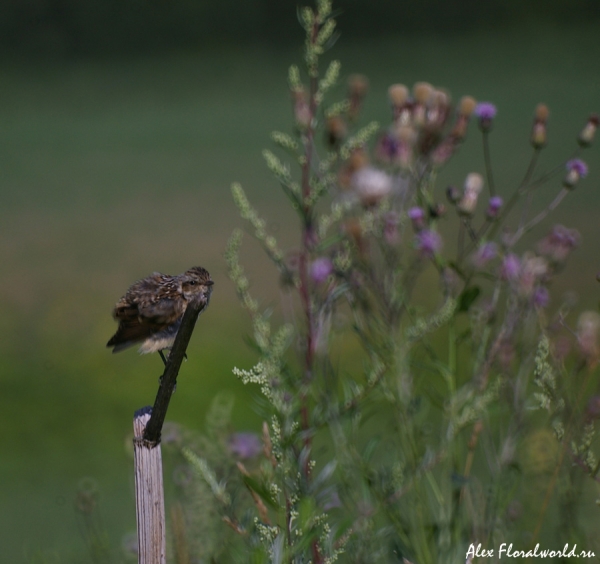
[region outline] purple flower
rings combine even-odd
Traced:
[[[241,432],[237,433],[233,433],[229,438],[228,445],[229,450],[232,454],[241,459],[248,459],[256,456],[262,451],[262,445],[260,439],[256,434],[249,432]]]
[[[521,262],[518,256],[509,252],[504,258],[500,272],[501,278],[505,280],[512,281],[516,280],[518,278],[521,266]]]
[[[313,281],[317,284],[321,284],[326,281],[329,276],[333,273],[333,265],[330,259],[322,257],[315,260],[312,264],[310,268],[310,275]]]
[[[481,268],[488,262],[494,258],[497,254],[497,246],[494,242],[485,243],[479,247],[473,256],[473,263],[476,268]]]
[[[413,229],[416,231],[420,231],[424,226],[425,211],[419,207],[413,207],[408,210],[407,214],[412,223]]]
[[[481,102],[476,105],[474,112],[475,116],[482,120],[486,120],[491,121],[496,116],[497,112],[496,106],[489,102]]]
[[[580,178],[584,178],[588,173],[588,166],[583,160],[579,159],[571,159],[566,164],[566,168],[568,172],[576,171]]]
[[[494,196],[490,198],[487,211],[487,217],[491,219],[496,218],[500,210],[503,205],[503,199],[499,196]]]
[[[425,228],[416,235],[416,247],[423,257],[431,258],[442,249],[443,243],[441,236],[436,232]]]
[[[482,131],[485,132],[489,131],[491,129],[493,120],[496,115],[497,111],[495,105],[489,102],[481,102],[475,107],[474,114],[478,118],[479,122],[479,126]]]
[[[555,225],[547,236],[538,243],[537,250],[539,253],[554,262],[563,262],[574,248],[578,245],[580,237],[579,232],[574,229],[569,229],[561,225]]]
[[[532,299],[533,303],[536,307],[544,308],[549,304],[550,296],[548,290],[542,286],[540,286],[535,289]]]
[[[580,159],[571,159],[566,164],[567,174],[563,180],[563,184],[566,188],[570,189],[574,188],[580,179],[586,177],[588,172],[588,168],[586,163]]]

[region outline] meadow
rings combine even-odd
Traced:
[[[0,68],[0,261],[3,275],[0,279],[0,427],[3,431],[0,471],[0,522],[3,562],[90,562],[74,506],[78,481],[90,476],[99,487],[99,511],[111,545],[117,547],[135,526],[130,447],[132,411],[153,402],[162,365],[157,356],[139,358],[132,350],[114,356],[104,347],[114,328],[110,308],[132,282],[156,270],[176,274],[197,263],[209,269],[216,283],[210,307],[199,320],[168,418],[201,431],[210,402],[219,392],[230,391],[236,398],[233,421],[237,430],[259,430],[260,420],[250,404],[253,391],[244,388],[230,371],[235,366],[250,367],[254,355],[243,342],[249,326],[228,279],[222,256],[228,236],[241,223],[230,197],[230,183],[240,181],[283,244],[295,245],[287,226],[292,217],[260,157],[272,130],[291,130],[291,103],[286,81],[288,65],[299,60],[299,51],[255,47],[134,59],[8,64]],[[465,93],[495,103],[499,110],[492,141],[499,193],[517,183],[529,158],[528,140],[534,106],[543,101],[550,107],[549,142],[541,167],[550,168],[567,155],[589,112],[600,110],[597,65],[600,53],[595,27],[516,28],[454,35],[417,34],[356,41],[344,35],[328,56],[342,60],[342,77],[358,71],[368,76],[371,84],[364,119],[388,120],[387,85],[425,80],[450,90],[457,98]],[[588,152],[589,176],[542,229],[556,222],[578,227],[583,241],[558,283],[580,293],[579,308],[596,308],[599,288],[594,276],[600,265],[597,255],[600,163],[596,146]],[[271,267],[248,237],[242,252],[255,292],[265,304],[279,305],[279,290]],[[461,180],[474,162],[483,163],[478,139],[472,135],[439,183]]]

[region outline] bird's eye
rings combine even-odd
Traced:
[[[194,280],[192,280],[188,283],[192,286],[194,286],[198,283]]]

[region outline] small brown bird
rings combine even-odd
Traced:
[[[114,354],[139,342],[143,343],[138,351],[142,354],[158,352],[165,363],[165,358],[162,351],[172,346],[180,326],[185,311],[190,300],[199,299],[202,304],[201,313],[208,306],[214,282],[207,271],[201,267],[193,267],[182,274],[175,276],[166,275],[156,272],[145,278],[134,283],[117,303],[113,311],[113,316],[119,324],[116,334],[107,342],[107,347],[113,347]]]

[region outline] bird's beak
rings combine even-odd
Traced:
[[[205,284],[206,286],[210,286],[214,285],[214,282],[211,280],[207,281]]]

